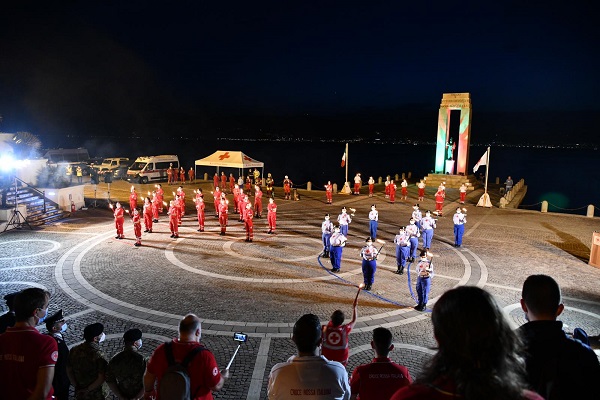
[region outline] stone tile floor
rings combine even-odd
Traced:
[[[592,336],[600,335],[600,269],[588,265],[592,235],[600,226],[597,218],[511,209],[487,209],[474,207],[482,191],[469,192],[466,231],[463,248],[453,248],[452,219],[458,194],[449,189],[443,216],[439,218],[432,246],[435,269],[428,312],[413,311],[415,276],[397,275],[393,239],[399,226],[407,224],[416,196],[411,190],[408,201],[391,204],[379,193],[375,197],[335,195],[333,205],[326,205],[323,191],[301,191],[301,201],[287,201],[275,196],[278,207],[277,235],[267,235],[266,218],[255,219],[254,243],[246,243],[242,224],[231,213],[227,236],[221,238],[211,201],[207,201],[207,230],[201,234],[197,229],[190,185],[186,185],[188,211],[177,240],[171,239],[165,214],[150,234],[143,234],[142,247],[135,247],[131,222],[125,221],[125,240],[114,240],[114,223],[103,191],[98,189],[96,207],[74,213],[70,219],[31,230],[26,228],[10,230],[0,235],[0,296],[32,286],[46,287],[52,294],[50,313],[62,307],[70,325],[65,339],[72,345],[81,342],[84,325],[98,321],[104,323],[108,339],[102,347],[109,357],[119,351],[123,331],[138,326],[144,333],[143,353],[148,356],[158,344],[176,336],[178,320],[189,311],[203,318],[203,341],[214,353],[220,366],[226,365],[236,348],[232,333],[243,330],[250,337],[240,350],[231,368],[232,377],[215,399],[264,399],[269,369],[296,352],[290,338],[292,325],[302,313],[317,313],[324,323],[335,309],[341,309],[350,317],[351,305],[362,277],[359,252],[368,233],[368,213],[371,204],[376,204],[380,214],[378,237],[387,241],[382,250],[373,291],[360,294],[358,323],[350,336],[351,354],[348,370],[371,360],[370,331],[380,325],[393,331],[396,346],[391,358],[407,366],[414,377],[436,350],[430,323],[430,308],[443,292],[458,285],[478,285],[492,292],[516,328],[524,322],[519,305],[521,283],[530,274],[542,273],[551,275],[561,284],[566,309],[561,318],[568,332],[580,326]],[[325,213],[331,213],[334,221],[342,206],[356,208],[340,273],[331,274],[329,261],[318,257],[322,250],[320,226]],[[111,198],[127,202],[130,184],[118,182],[111,186]],[[210,182],[201,182],[192,187],[202,187],[206,198],[210,197]],[[421,210],[435,207],[430,194],[421,205]],[[135,185],[139,194],[147,192],[153,185]],[[92,186],[86,188],[86,197],[94,198]]]

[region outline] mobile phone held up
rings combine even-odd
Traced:
[[[248,338],[248,335],[241,332],[238,332],[234,333],[234,340],[240,342],[246,342]]]

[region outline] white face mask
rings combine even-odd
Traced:
[[[410,224],[413,225],[416,223],[414,221],[410,221]]]
[[[104,332],[103,332],[100,337],[99,339],[99,343],[102,343],[104,340],[105,342],[106,336]]]
[[[136,346],[138,350],[142,347],[142,339],[140,339],[136,342],[138,342],[138,345]]]

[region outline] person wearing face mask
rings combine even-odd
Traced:
[[[323,257],[330,257],[330,248],[331,244],[330,242],[331,236],[333,232],[334,226],[330,219],[330,214],[325,214],[324,220],[322,223],[322,233],[323,253],[320,255]]]
[[[58,359],[56,363],[54,376],[52,384],[54,391],[54,395],[57,400],[68,400],[70,383],[67,373],[67,361],[69,354],[69,349],[63,337],[63,333],[67,330],[68,326],[63,315],[63,310],[61,309],[51,316],[47,317],[45,321],[48,334],[57,342],[58,350]]]
[[[142,331],[136,328],[127,330],[123,335],[124,345],[124,349],[112,357],[108,364],[106,375],[106,381],[114,395],[120,400],[138,399],[142,399],[144,395],[143,378],[147,362],[146,358],[138,352],[142,345]]]
[[[51,399],[53,394],[52,383],[56,362],[58,358],[58,349],[56,341],[48,335],[43,335],[35,327],[44,321],[47,315],[50,296],[48,291],[38,288],[28,288],[18,293],[14,299],[15,325],[8,328],[0,337],[0,387],[2,391],[0,397],[4,399],[26,399],[30,398],[43,399]]]
[[[419,228],[417,226],[414,218],[411,218],[408,225],[405,230],[406,234],[409,236],[410,246],[410,257],[407,261],[412,262],[415,260],[418,247],[418,239],[420,236]]]
[[[108,394],[108,388],[105,382],[105,375],[108,362],[105,355],[100,349],[99,344],[105,340],[104,327],[102,323],[95,323],[85,327],[83,332],[84,342],[72,348],[69,355],[67,366],[67,373],[71,382],[75,388],[75,396],[77,400],[92,400],[105,399]]]
[[[377,236],[378,222],[378,212],[376,208],[375,204],[373,204],[369,213],[369,228],[370,236],[375,240]]]

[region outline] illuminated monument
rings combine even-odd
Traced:
[[[468,175],[468,162],[470,135],[471,113],[471,101],[469,93],[444,93],[442,99],[439,111],[436,149],[435,166],[434,170],[436,174],[449,174]],[[450,130],[450,115],[452,110],[460,110],[460,120],[458,144],[458,152],[454,158],[454,150],[456,147],[456,143],[452,143],[452,139],[449,134]]]

